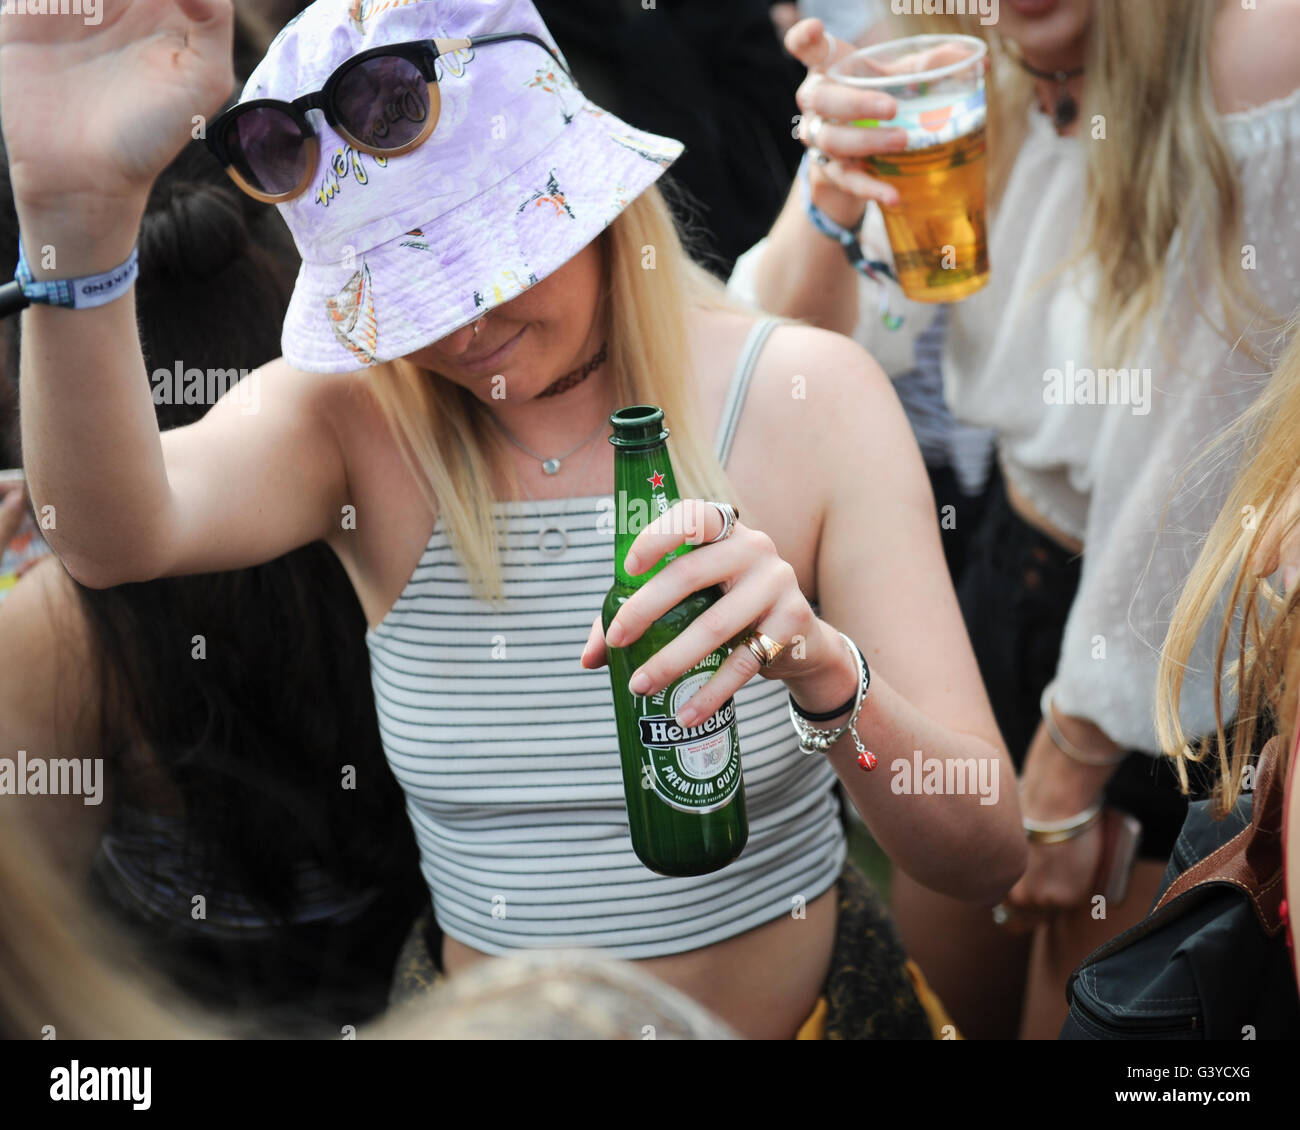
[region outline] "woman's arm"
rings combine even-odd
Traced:
[[[796,184],[770,234],[754,279],[758,305],[775,314],[808,320],[824,328],[851,335],[859,319],[858,277],[838,243],[816,231],[805,215],[800,185]],[[810,171],[812,202],[838,223],[853,230],[861,223],[868,200],[892,202],[897,196],[892,188],[866,175],[855,160],[869,153],[895,151],[905,136],[902,131],[857,129],[852,127],[823,125],[815,132],[818,146],[832,156],[845,158],[845,164],[814,165]],[[825,81],[824,72],[830,61],[830,46],[819,20],[804,20],[786,35],[786,48],[811,70],[796,97],[803,119],[799,135],[809,144],[807,126],[810,115],[848,120],[892,117],[896,109],[890,96],[848,88]],[[854,50],[851,44],[837,44],[836,58]]]
[[[165,574],[229,568],[265,560],[327,533],[344,489],[343,463],[331,430],[312,405],[310,381],[274,365],[251,377],[266,385],[259,414],[244,416],[230,395],[200,422],[160,438],[138,338],[133,292],[101,308],[77,310],[36,306],[24,313],[20,385],[23,438],[29,489],[46,537],[75,578],[96,588]],[[35,277],[68,279],[106,271],[126,260],[136,240],[152,181],[190,138],[194,117],[215,111],[231,88],[229,0],[135,0],[106,6],[101,26],[70,19],[11,19],[0,21],[0,103],[20,228]]]
[[[612,622],[607,637],[612,646],[626,646],[686,594],[721,583],[727,594],[640,669],[651,681],[638,692],[651,694],[754,623],[786,648],[762,675],[782,679],[804,709],[824,713],[848,699],[857,683],[857,664],[839,636],[841,630],[862,648],[873,674],[857,730],[880,764],[871,774],[859,770],[855,746],[846,734],[827,755],[864,819],[895,863],[920,882],[952,897],[995,904],[1023,871],[1026,853],[1012,766],[1002,746],[947,573],[930,488],[910,427],[885,375],[859,347],[839,336],[803,327],[786,327],[771,337],[747,400],[742,425],[748,459],[738,449],[731,470],[736,481],[764,491],[766,509],[792,516],[816,549],[816,582],[823,620],[813,614],[794,571],[770,536],[741,523],[730,538],[675,560],[628,600]],[[629,570],[647,569],[693,530],[713,533],[718,523],[705,503],[682,502],[639,534],[629,554]],[[715,710],[760,670],[750,650],[740,646],[678,717],[687,726]],[[589,667],[604,660],[598,621],[582,661]],[[807,373],[806,397],[791,400],[791,374]]]
[[[1004,749],[968,639],[942,551],[932,493],[911,429],[887,379],[872,360],[852,344],[825,334],[790,333],[772,362],[789,367],[798,353],[816,357],[817,385],[809,385],[810,412],[786,414],[793,424],[802,416],[802,449],[814,452],[826,506],[818,554],[817,580],[822,618],[859,644],[873,675],[857,729],[880,763],[876,771],[861,772],[852,740],[842,739],[828,756],[871,832],[897,865],[923,885],[955,897],[992,904],[1002,897],[1024,869],[1026,849],[1017,800],[1015,770]],[[966,781],[964,794],[926,794],[915,773],[918,752],[923,773],[937,764],[944,770],[944,788]],[[819,709],[795,689],[795,698],[811,710]]]

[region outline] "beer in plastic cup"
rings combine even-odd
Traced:
[[[861,119],[849,124],[865,128],[900,128],[908,132],[907,150],[866,158],[870,174],[898,190],[899,204],[882,210],[901,287],[907,297],[922,302],[956,302],[984,287],[989,276],[986,224],[986,152],[985,43],[976,37],[956,35],[921,35],[890,41],[852,53],[828,72],[833,81],[889,94],[897,101],[897,114],[890,120]]]

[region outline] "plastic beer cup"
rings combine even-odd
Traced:
[[[889,120],[860,119],[847,124],[865,128],[895,128],[907,131],[906,150],[865,159],[869,173],[898,190],[899,204],[882,210],[901,287],[907,298],[925,302],[956,302],[982,288],[989,278],[986,230],[986,107],[985,84],[986,44],[976,37],[956,35],[920,35],[889,41],[852,53],[829,70],[829,78],[845,85],[888,93],[897,103],[896,116]]]

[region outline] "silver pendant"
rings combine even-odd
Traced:
[[[561,470],[561,460],[557,458],[551,458],[542,462],[542,468],[547,475],[555,475]]]
[[[551,525],[542,529],[538,536],[538,549],[544,555],[550,557],[557,557],[563,555],[568,547],[568,537],[566,531],[556,526]],[[548,537],[550,542],[548,546]]]

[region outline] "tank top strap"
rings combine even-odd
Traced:
[[[767,318],[756,323],[749,334],[741,351],[730,383],[715,439],[715,450],[720,464],[725,468],[744,404],[747,392],[757,361],[770,334],[781,323],[779,319]]]

